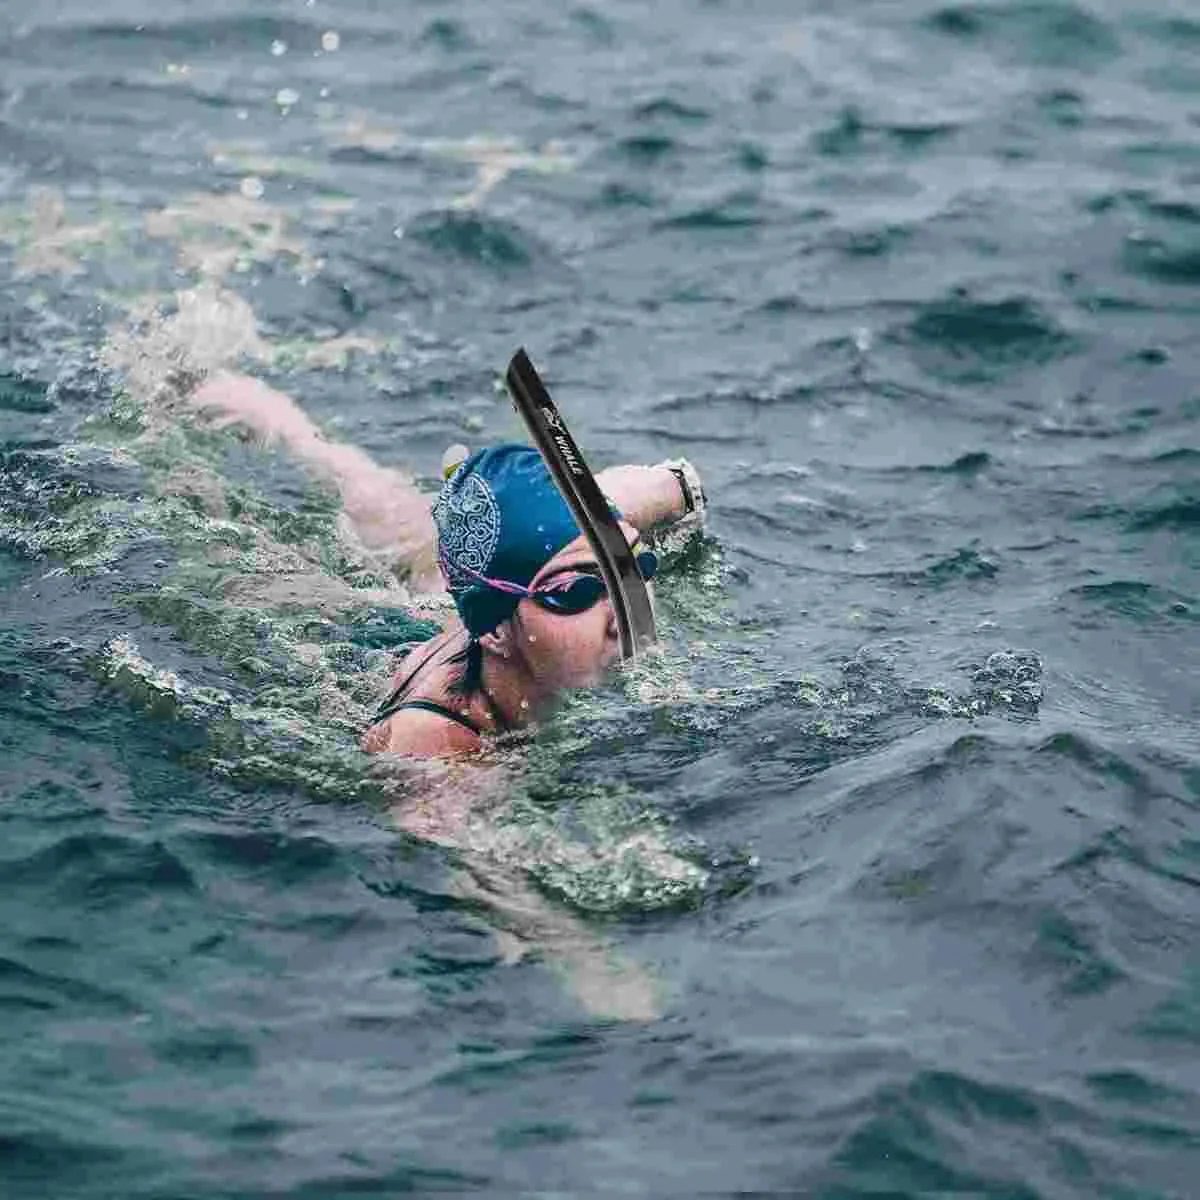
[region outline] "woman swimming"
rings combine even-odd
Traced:
[[[402,660],[390,692],[362,741],[363,749],[424,757],[458,757],[479,751],[485,737],[522,727],[537,719],[566,690],[595,684],[620,656],[616,622],[595,558],[538,452],[525,446],[505,444],[478,451],[453,464],[434,505],[402,473],[382,467],[355,446],[327,441],[299,406],[286,395],[245,376],[219,375],[202,384],[192,401],[226,424],[241,423],[268,440],[278,440],[339,491],[346,516],[364,547],[387,554],[393,570],[416,595],[448,591],[456,610],[441,634],[411,650]],[[705,500],[696,470],[683,459],[654,466],[619,466],[601,472],[596,479],[614,507],[646,581],[655,573],[657,557],[638,540],[652,529],[682,522],[701,524]]]
[[[221,425],[243,425],[264,440],[279,442],[340,495],[342,512],[360,546],[386,564],[422,617],[446,613],[443,632],[409,650],[361,744],[369,752],[389,751],[398,757],[379,766],[420,770],[418,787],[403,783],[395,797],[394,820],[411,835],[457,849],[451,890],[490,911],[500,950],[510,960],[531,950],[557,967],[583,1006],[596,1015],[645,1020],[661,1012],[661,990],[650,974],[575,915],[543,897],[507,855],[493,852],[500,835],[486,815],[490,796],[503,796],[513,782],[508,762],[483,770],[475,757],[494,734],[527,726],[570,688],[594,684],[620,655],[616,624],[593,554],[537,451],[514,444],[496,446],[443,463],[444,484],[433,505],[402,472],[379,465],[358,447],[328,440],[292,398],[252,378],[224,373],[208,378],[186,399]],[[705,499],[696,470],[683,460],[653,466],[617,466],[596,475],[647,580],[655,574],[656,556],[638,541],[656,527],[701,527]],[[645,833],[637,833],[609,851],[615,862],[632,853],[665,882],[693,881],[700,872]]]

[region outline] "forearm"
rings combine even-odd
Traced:
[[[621,511],[624,518],[642,533],[661,526],[675,524],[699,511],[697,522],[702,519],[703,495],[694,468],[688,467],[691,483],[682,479],[669,463],[653,466],[625,465],[609,468],[599,473],[597,481],[604,492]]]
[[[330,482],[339,492],[344,512],[362,545],[369,550],[385,552],[411,585],[421,590],[440,590],[441,582],[436,566],[435,535],[429,501],[403,472],[378,464],[359,448],[345,443],[327,441],[318,433],[316,438],[288,445],[316,476]]]
[[[360,448],[328,439],[291,397],[253,378],[225,373],[206,381],[192,398],[197,407],[218,413],[218,424],[243,424],[267,441],[279,441],[317,477],[337,488],[347,518],[366,549],[392,552],[397,560],[424,575],[432,570],[433,529],[429,501],[401,471],[379,465]]]

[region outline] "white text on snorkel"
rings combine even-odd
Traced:
[[[570,440],[566,435],[561,423],[561,419],[554,409],[543,407],[540,410],[547,425],[553,432],[554,440],[563,458],[573,475],[583,475],[585,470]]]

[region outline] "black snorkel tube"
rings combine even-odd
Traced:
[[[623,660],[631,660],[656,641],[655,622],[651,601],[634,555],[610,509],[609,503],[596,481],[524,348],[519,348],[511,360],[505,375],[515,408],[522,417],[557,486],[593,550],[606,585],[617,623]]]

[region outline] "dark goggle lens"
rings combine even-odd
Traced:
[[[540,606],[549,611],[565,615],[577,615],[593,607],[606,593],[606,585],[599,575],[583,574],[575,576],[565,587],[537,592],[532,598]],[[649,581],[654,577],[658,566],[658,559],[655,553],[647,550],[637,554],[636,561],[643,579]]]

